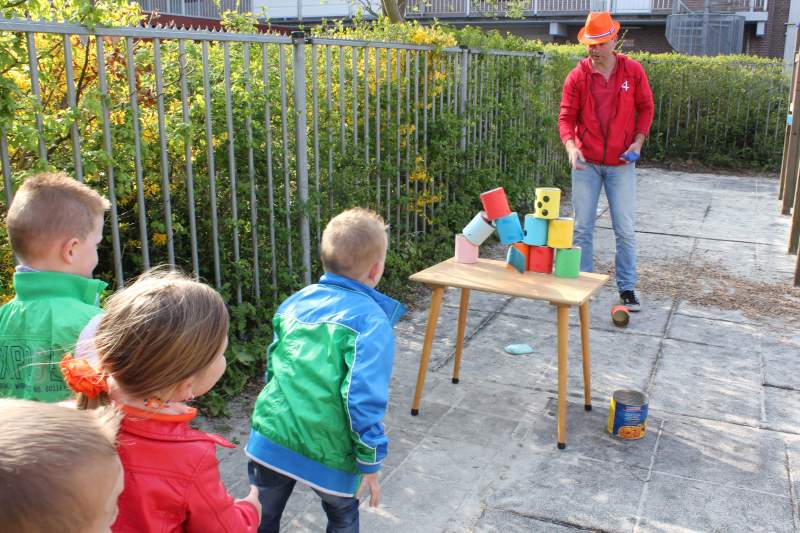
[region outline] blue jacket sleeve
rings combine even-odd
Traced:
[[[394,356],[394,334],[391,326],[385,319],[368,324],[364,331],[360,331],[356,344],[355,354],[350,372],[349,382],[345,382],[342,391],[350,420],[351,434],[358,466],[362,473],[371,473],[379,470],[381,462],[387,454],[388,442],[382,422],[385,414],[388,401],[388,391]]]

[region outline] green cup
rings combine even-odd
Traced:
[[[572,278],[578,278],[580,273],[581,248],[562,249],[556,250],[555,267],[554,273],[557,277]]]

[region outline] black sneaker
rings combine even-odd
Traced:
[[[620,293],[620,303],[628,308],[629,311],[634,312],[640,312],[640,302],[637,297],[633,290],[626,290],[621,292]]]

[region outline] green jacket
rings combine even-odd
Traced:
[[[68,398],[71,394],[63,381],[58,363],[64,353],[72,352],[81,331],[91,318],[101,312],[99,305],[100,294],[108,286],[105,282],[76,275],[54,272],[16,272],[14,276],[15,297],[0,308],[0,397],[14,397],[49,402],[56,402]]]
[[[301,481],[320,491],[340,496],[352,496],[358,488],[362,474],[377,472],[388,450],[388,442],[382,422],[386,409],[394,354],[394,338],[393,327],[404,311],[402,304],[357,281],[326,272],[316,284],[305,287],[282,303],[273,319],[274,339],[268,354],[266,384],[255,404],[252,420],[252,430],[246,449],[248,456],[257,463]]]

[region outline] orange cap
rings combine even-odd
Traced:
[[[613,20],[609,12],[590,12],[586,20],[585,26],[578,31],[578,41],[583,44],[587,45],[600,44],[610,41],[618,34],[620,27],[620,23]]]

